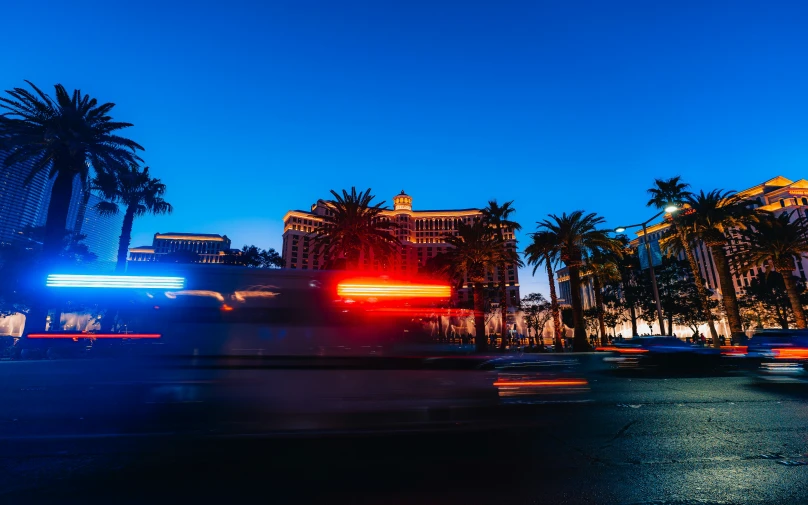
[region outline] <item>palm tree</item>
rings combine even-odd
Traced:
[[[481,221],[475,221],[471,225],[459,222],[456,236],[447,236],[445,242],[451,246],[448,251],[440,255],[440,260],[436,262],[437,268],[447,274],[459,283],[464,280],[473,287],[473,294],[475,329],[475,347],[478,352],[486,351],[484,287],[488,273],[502,263],[511,264],[517,264],[519,259],[515,251],[511,248],[507,248],[498,235],[491,233],[490,226]]]
[[[704,284],[692,247],[692,241],[696,238],[692,231],[681,223],[681,215],[671,215],[671,227],[666,241],[669,251],[674,252],[680,250],[684,253],[690,265],[700,299],[700,304],[704,312],[714,345],[720,345],[714,322],[714,317],[710,308],[709,300],[710,296]],[[681,177],[677,176],[666,180],[655,179],[654,186],[647,191],[651,196],[646,206],[664,209],[672,204],[680,208],[692,194],[688,189],[689,185],[681,181]],[[654,268],[651,264],[648,268]]]
[[[515,211],[512,205],[514,201],[509,201],[500,206],[495,199],[488,201],[488,206],[481,210],[483,221],[491,227],[495,228],[504,247],[511,247],[505,237],[505,232],[509,230],[514,233],[521,230],[521,225],[518,223],[509,219]],[[502,336],[501,343],[501,347],[504,351],[506,344],[505,333],[505,329],[507,322],[507,285],[508,281],[507,266],[504,262],[497,266],[500,282],[500,298],[501,332]],[[511,265],[512,268],[517,265]]]
[[[106,172],[99,172],[92,182],[93,188],[100,191],[106,200],[99,203],[96,207],[101,215],[114,215],[119,213],[119,204],[125,207],[122,231],[120,237],[117,257],[116,272],[125,272],[129,245],[131,241],[131,235],[134,218],[149,214],[166,214],[172,212],[172,206],[162,198],[167,187],[158,179],[150,178],[149,167],[145,167],[141,170],[137,164],[131,164],[126,168],[114,173]]]
[[[544,264],[548,278],[552,316],[554,331],[554,348],[556,352],[563,352],[562,331],[562,325],[558,300],[555,287],[554,272],[554,268],[558,261],[559,252],[555,237],[552,233],[544,231],[530,234],[532,239],[532,243],[526,247],[524,253],[527,259],[527,264],[534,265],[533,276],[540,266]]]
[[[623,245],[615,245],[610,248],[605,250],[600,248],[596,249],[589,255],[583,268],[586,275],[590,277],[594,293],[597,314],[598,328],[601,340],[601,345],[607,345],[606,336],[606,328],[604,318],[604,314],[605,310],[603,296],[603,289],[604,285],[612,281],[619,280],[621,277],[618,268],[618,262],[622,257],[622,253],[617,249]],[[614,241],[619,243],[615,238]]]
[[[793,213],[785,212],[777,215],[767,212],[761,212],[753,227],[739,231],[741,240],[736,254],[741,264],[746,266],[770,264],[773,269],[782,275],[795,318],[797,328],[806,329],[806,321],[803,308],[792,273],[795,266],[795,260],[799,261],[803,253],[808,252],[808,220],[798,215],[792,222]]]
[[[394,258],[400,243],[389,230],[396,227],[396,223],[388,220],[382,216],[384,202],[372,204],[374,196],[370,194],[371,189],[358,193],[353,186],[350,193],[343,189],[342,196],[331,189],[334,199],[328,201],[330,213],[323,217],[323,222],[313,240],[315,248],[323,251],[326,256],[326,268],[334,268],[342,262],[349,269],[358,269],[363,259],[377,260],[383,265]]]
[[[20,162],[32,161],[32,169],[26,180],[28,184],[38,173],[46,171],[49,177],[55,178],[46,220],[46,233],[43,249],[47,258],[57,258],[61,248],[74,181],[77,176],[86,184],[90,165],[98,172],[112,172],[139,161],[136,151],[144,149],[136,142],[118,135],[117,131],[133,125],[115,121],[109,115],[114,103],[98,104],[97,100],[76,90],[70,95],[60,83],[55,86],[54,99],[26,80],[34,92],[21,88],[6,91],[7,96],[0,97],[0,108],[7,110],[0,117],[0,141],[9,153],[4,163],[7,167]]]
[[[539,231],[544,231],[550,233],[558,249],[559,258],[569,270],[571,303],[573,312],[574,328],[573,351],[587,351],[590,347],[587,338],[580,291],[581,281],[580,270],[584,263],[584,257],[598,248],[606,250],[617,250],[617,242],[609,236],[607,230],[598,228],[605,220],[594,213],[584,215],[583,211],[577,210],[568,215],[564,213],[560,216],[550,214],[549,219],[539,222]]]
[[[721,289],[723,304],[733,338],[742,338],[743,330],[735,289],[726,251],[730,229],[743,229],[753,216],[753,211],[747,207],[739,196],[732,191],[713,190],[707,193],[700,191],[698,195],[691,194],[686,196],[685,202],[694,212],[683,216],[683,221],[703,243],[709,247],[715,264]]]

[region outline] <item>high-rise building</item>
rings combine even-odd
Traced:
[[[155,233],[152,246],[142,246],[129,248],[129,262],[140,262],[159,261],[161,256],[180,251],[186,251],[195,253],[199,255],[199,263],[224,263],[225,257],[230,250],[231,240],[225,235],[194,233]]]
[[[390,272],[404,278],[416,275],[430,259],[452,247],[444,240],[446,236],[456,235],[459,223],[469,224],[482,218],[481,210],[472,208],[449,210],[413,210],[412,198],[403,191],[393,198],[394,208],[383,210],[380,217],[398,224],[391,231],[401,243],[401,249],[388,268]],[[286,268],[315,270],[324,268],[324,259],[313,243],[313,239],[324,218],[332,212],[328,202],[319,199],[309,211],[295,210],[288,211],[284,217],[282,256]],[[509,304],[515,306],[519,300],[518,270],[512,265],[506,265],[506,272],[500,273],[497,268],[488,274],[488,286],[498,285],[502,274],[507,276],[507,288]],[[470,287],[466,279],[458,293],[459,301],[469,301],[471,294]],[[364,258],[360,269],[373,270],[381,267],[371,258]],[[516,248],[516,242],[513,230],[506,230],[505,234],[509,247]]]
[[[82,196],[77,213],[74,230],[78,233],[85,236],[83,243],[87,245],[89,251],[96,255],[96,260],[89,266],[98,271],[114,271],[117,260],[117,255],[119,240],[123,224],[123,212],[113,215],[101,215],[96,206],[104,200],[93,192]]]
[[[14,164],[8,167],[4,165],[8,152],[0,151],[0,209],[0,244],[5,244],[27,240],[26,231],[29,227],[37,226],[44,222],[47,209],[47,203],[50,187],[46,172],[42,171],[34,176],[26,185],[26,179],[31,174],[32,162]],[[43,212],[43,201],[45,208]]]
[[[26,231],[31,228],[44,226],[47,220],[47,216],[54,179],[48,178],[47,170],[39,171],[26,185],[26,180],[30,175],[33,163],[26,162],[4,167],[0,175],[0,243],[31,242],[30,236]],[[95,208],[96,204],[103,200],[97,195],[91,193],[77,176],[73,182],[73,191],[66,219],[66,231],[85,235],[84,243],[98,259],[83,266],[96,271],[112,271],[117,255],[117,245],[122,225],[123,214],[112,216],[101,216]],[[0,165],[2,167],[8,152],[0,151]]]

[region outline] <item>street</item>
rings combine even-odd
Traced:
[[[4,503],[478,503],[595,503],[634,504],[657,503],[800,503],[808,501],[808,388],[799,384],[764,384],[744,370],[685,376],[636,373],[619,375],[599,365],[600,356],[590,355],[581,370],[590,385],[587,392],[551,397],[538,397],[494,407],[480,402],[458,417],[420,409],[421,421],[390,411],[386,413],[408,421],[375,429],[256,430],[255,419],[235,420],[213,411],[193,410],[195,417],[137,417],[141,409],[126,410],[130,423],[125,426],[118,418],[94,418],[85,399],[30,402],[24,398],[47,393],[47,388],[36,389],[23,367],[69,367],[69,362],[0,363],[4,406],[0,427],[0,500]],[[122,408],[107,391],[96,398]],[[225,418],[231,429],[220,429]]]

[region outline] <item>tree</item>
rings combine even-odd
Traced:
[[[149,214],[167,214],[172,212],[172,206],[162,198],[167,187],[158,179],[150,178],[149,167],[140,168],[137,164],[131,164],[114,172],[100,171],[92,181],[93,188],[100,191],[106,200],[95,205],[101,215],[115,215],[119,213],[120,206],[124,206],[124,216],[117,254],[116,272],[121,273],[126,272],[127,258],[134,218]]]
[[[605,284],[610,297],[628,313],[628,319],[631,323],[633,336],[638,336],[637,321],[637,315],[642,305],[641,301],[650,287],[650,269],[649,276],[644,275],[641,269],[637,249],[629,247],[630,242],[625,235],[620,235],[615,238],[623,246],[621,258],[616,263],[619,274],[619,281]]]
[[[799,261],[803,253],[808,252],[808,221],[794,212],[784,212],[778,215],[768,212],[760,212],[754,226],[739,231],[740,239],[735,256],[740,264],[748,268],[752,266],[770,266],[777,272],[781,274],[794,315],[797,329],[806,329],[806,321],[796,282],[791,275],[795,267],[795,260]]]
[[[588,335],[599,334],[599,310],[595,307],[591,307],[583,311],[584,318],[586,330]],[[602,333],[599,337],[603,338]]]
[[[314,247],[323,252],[326,258],[325,263],[326,268],[333,268],[342,264],[348,269],[358,269],[363,259],[379,261],[383,267],[393,259],[401,244],[389,230],[397,227],[396,223],[390,221],[382,216],[384,202],[372,204],[374,198],[369,189],[358,194],[353,186],[350,193],[343,189],[342,196],[331,189],[334,199],[328,201],[330,213],[323,217],[323,222],[313,240]]]
[[[787,291],[781,274],[775,271],[770,272],[760,272],[751,281],[745,289],[745,295],[738,300],[741,311],[741,315],[746,327],[756,327],[763,328],[777,325],[783,329],[788,329],[790,323],[794,323],[794,317]],[[803,296],[805,290],[805,286],[801,279],[794,278],[799,293]]]
[[[483,292],[488,273],[502,263],[518,264],[519,259],[515,251],[510,248],[506,248],[498,235],[491,233],[490,227],[481,221],[476,221],[471,224],[458,223],[457,235],[446,237],[446,241],[451,247],[435,259],[436,269],[443,272],[458,283],[464,281],[473,287],[475,331],[475,347],[478,352],[484,352],[487,347],[485,332],[485,305]]]
[[[283,267],[283,261],[281,255],[272,248],[267,250],[263,250],[254,245],[244,245],[241,250],[234,250],[227,254],[225,258],[225,264],[244,266],[251,268],[261,268],[278,269]]]
[[[482,210],[483,221],[487,224],[495,229],[504,247],[512,247],[506,239],[505,233],[509,231],[513,233],[520,230],[522,225],[509,219],[515,210],[512,205],[514,201],[509,201],[500,206],[495,199],[488,201],[488,206]],[[500,282],[500,311],[502,322],[502,329],[501,349],[505,350],[506,342],[504,335],[504,330],[507,320],[507,311],[508,299],[507,294],[508,272],[507,273],[508,266],[514,268],[521,265],[508,265],[502,263],[497,266]]]
[[[533,340],[534,336],[538,340],[539,348],[544,350],[544,328],[553,316],[551,305],[540,293],[531,293],[522,298],[521,303],[525,324],[528,329],[528,333],[533,330],[533,335],[529,335],[531,346],[535,343]]]
[[[98,104],[97,100],[76,90],[70,95],[60,83],[55,86],[55,98],[50,97],[28,81],[33,93],[21,87],[6,91],[7,96],[0,97],[0,107],[8,111],[0,115],[0,140],[9,153],[5,161],[5,166],[28,161],[33,163],[32,170],[26,179],[27,184],[39,173],[45,171],[54,181],[45,227],[44,252],[46,258],[55,258],[60,254],[69,206],[73,190],[73,180],[78,177],[86,184],[90,165],[98,172],[113,172],[139,161],[136,152],[143,149],[138,143],[118,135],[117,131],[133,126],[129,123],[115,122],[109,114],[113,107],[113,103]]]
[[[626,315],[626,311],[624,306],[618,298],[611,298],[604,294],[605,302],[604,307],[605,309],[603,315],[605,326],[613,330],[613,337],[617,337],[617,326],[628,320]]]
[[[715,346],[719,346],[717,333],[714,323],[714,316],[709,308],[711,299],[700,273],[699,267],[692,249],[692,243],[696,237],[692,230],[681,222],[682,212],[669,216],[671,224],[664,241],[660,241],[660,245],[667,246],[668,252],[676,254],[681,251],[687,259],[690,265],[701,303],[713,341]],[[671,204],[681,208],[692,193],[687,190],[690,185],[681,181],[681,177],[677,176],[666,180],[662,179],[655,179],[654,186],[647,191],[651,196],[646,206],[665,209]],[[650,264],[648,268],[654,268]]]
[[[559,252],[559,258],[568,267],[570,280],[571,303],[574,316],[574,329],[573,350],[578,351],[585,351],[590,348],[586,333],[580,289],[581,285],[580,271],[585,255],[598,248],[605,250],[614,250],[616,243],[609,235],[607,230],[597,228],[604,223],[604,219],[593,213],[584,215],[583,211],[577,210],[568,215],[565,213],[560,216],[550,214],[549,219],[539,222],[539,231],[545,231],[551,234]]]
[[[531,244],[527,246],[524,253],[529,265],[534,265],[533,272],[534,276],[539,266],[544,265],[548,278],[552,316],[554,331],[554,351],[563,352],[562,331],[562,326],[559,305],[555,287],[554,268],[557,264],[559,254],[557,245],[553,234],[549,232],[537,232],[530,235],[532,240]]]
[[[707,193],[690,194],[685,197],[685,203],[694,211],[683,216],[683,224],[691,228],[695,237],[700,238],[705,245],[709,247],[715,264],[721,291],[724,310],[734,339],[742,338],[743,331],[733,279],[731,274],[726,250],[730,230],[744,228],[751,219],[753,212],[738,195],[731,191],[714,190]]]
[[[673,323],[684,324],[678,317],[687,312],[690,320],[696,319],[706,322],[707,318],[703,314],[697,317],[691,313],[695,310],[703,310],[699,297],[694,295],[698,293],[688,262],[672,257],[664,257],[658,270],[657,278],[660,303],[671,335],[673,335]],[[655,300],[649,283],[641,298],[643,318],[647,321],[656,321],[657,314]],[[711,310],[717,306],[715,300],[709,299],[709,306]]]
[[[699,296],[699,292],[697,286],[692,282],[688,282],[683,284],[678,288],[676,298],[674,299],[675,307],[672,309],[673,315],[672,319],[675,324],[686,326],[692,331],[694,335],[698,335],[700,326],[708,322],[708,320],[701,304],[693,303],[693,300]],[[718,302],[713,299],[708,299],[708,311],[711,311],[718,306]],[[714,345],[720,346],[720,339],[714,336]]]
[[[261,259],[261,264],[262,268],[279,269],[284,268],[284,262],[281,254],[277,252],[274,248],[269,248],[269,249],[261,251],[260,255]]]
[[[620,275],[617,264],[622,256],[620,250],[623,245],[613,238],[615,244],[610,245],[608,249],[598,248],[594,249],[590,254],[583,268],[585,274],[592,280],[595,299],[595,308],[597,315],[599,333],[601,341],[601,345],[607,345],[606,336],[604,314],[605,313],[603,293],[603,287],[606,283],[620,279]]]

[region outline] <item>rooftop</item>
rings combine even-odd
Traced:
[[[166,233],[155,233],[154,238],[157,239],[171,239],[192,240],[205,241],[203,240],[218,241],[223,241],[227,239],[226,235],[224,236],[217,234],[193,233],[183,233],[170,232]]]

